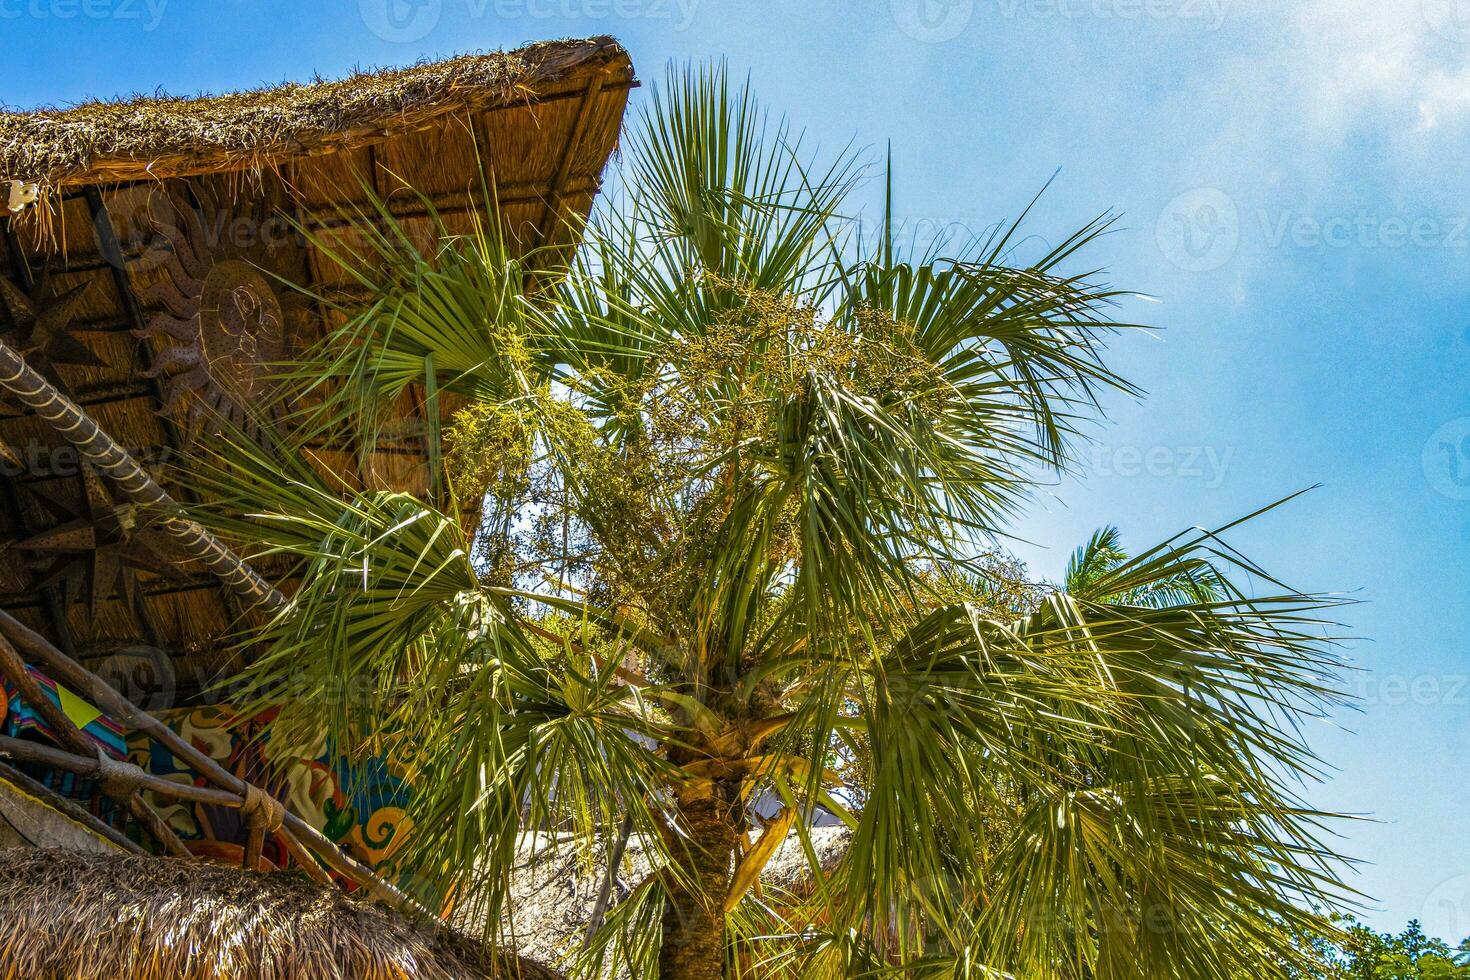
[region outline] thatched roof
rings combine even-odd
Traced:
[[[217,356],[210,343],[240,343],[240,323],[200,325],[209,296],[270,293],[274,276],[349,303],[356,284],[321,249],[323,239],[351,251],[360,240],[342,221],[343,209],[362,208],[369,192],[381,197],[411,236],[433,234],[422,195],[451,233],[464,233],[491,209],[519,248],[547,258],[572,242],[577,217],[587,215],[617,141],[634,73],[626,51],[609,38],[534,44],[527,48],[253,92],[191,99],[153,97],[0,115],[0,179],[19,177],[43,184],[41,199],[18,215],[7,215],[0,182],[0,335],[27,340],[66,324],[44,358],[25,352],[33,367],[62,385],[94,420],[178,497],[184,482],[171,470],[190,435],[191,409],[227,387],[220,375],[249,370],[239,349]],[[234,665],[226,659],[238,610],[198,563],[154,559],[138,548],[136,602],[104,582],[97,597],[87,596],[85,576],[62,569],[51,533],[76,517],[107,516],[108,500],[91,500],[74,453],[34,417],[0,401],[0,607],[103,673],[161,678],[161,702],[142,694],[148,708],[176,707]],[[413,435],[423,399],[414,391],[404,407],[404,438],[358,457],[332,448],[319,453],[321,466],[361,484],[422,493],[427,484],[427,446]],[[284,325],[298,351],[339,321],[338,311],[276,290],[249,313]],[[261,361],[288,358],[291,351],[252,334]],[[481,195],[487,174],[494,182],[497,203],[489,207]]]
[[[184,454],[200,403],[218,408],[252,397],[268,365],[290,359],[338,323],[362,291],[327,253],[333,249],[365,254],[358,219],[379,199],[407,234],[431,245],[440,228],[457,235],[497,219],[513,247],[539,268],[572,245],[618,139],[634,72],[627,53],[611,38],[592,38],[233,95],[184,99],[153,97],[0,115],[0,335],[180,500],[190,501]],[[242,607],[203,563],[174,549],[33,410],[0,398],[0,608],[153,712],[214,698],[202,689],[240,666]],[[289,966],[315,950],[337,949],[364,968],[301,973],[307,976],[473,976],[429,960],[395,972],[392,959],[440,949],[408,926],[286,879],[239,878],[193,865],[67,864],[51,857],[6,859],[0,873],[0,975],[37,976],[37,963],[11,968],[7,956],[130,956],[134,946],[161,957],[141,972],[60,961],[52,975],[174,976],[178,953],[193,943],[213,957],[253,955],[235,944],[260,946]],[[345,440],[310,447],[313,464],[355,485],[425,494],[429,486],[426,414],[434,403],[414,389],[405,395],[398,429],[368,450]],[[18,213],[9,213],[9,179],[40,184],[39,199]],[[289,593],[288,568],[257,560],[258,571]],[[117,918],[131,924],[122,941],[87,932]]]
[[[148,857],[80,855],[63,851],[0,849],[0,975],[20,977],[127,977],[136,980],[212,980],[219,977],[318,980],[455,980],[492,977],[555,980],[556,974],[528,961],[496,956],[463,937],[418,926],[394,914],[293,875],[261,875],[213,865]]]
[[[156,95],[21,112],[0,112],[0,180],[16,179],[45,186],[164,178],[266,165],[293,156],[314,155],[352,147],[434,125],[436,120],[455,112],[477,112],[541,99],[546,88],[572,75],[627,59],[621,47],[609,37],[586,40],[545,42],[514,51],[472,55],[400,69],[361,71],[341,80],[286,85],[224,95],[183,98]]]

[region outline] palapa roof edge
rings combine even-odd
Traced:
[[[312,156],[376,142],[430,126],[445,115],[535,102],[595,72],[620,70],[632,82],[631,62],[627,51],[611,36],[540,42],[516,50],[472,54],[400,68],[360,70],[343,79],[293,83],[228,94],[187,97],[156,95],[86,103],[70,107],[0,112],[0,180],[38,185],[42,192],[58,187],[123,182],[267,167],[292,157]]]
[[[218,977],[311,977],[323,980],[464,980],[489,977],[511,980],[560,980],[560,974],[507,952],[498,954],[457,932],[420,923],[292,873],[259,874],[207,863],[133,855],[82,855],[65,850],[0,849],[0,976],[126,976],[144,980],[200,980]]]

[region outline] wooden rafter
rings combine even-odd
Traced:
[[[583,95],[572,130],[569,135],[546,201],[542,221],[538,229],[536,246],[541,247],[549,242],[561,217],[563,201],[567,193],[572,171],[583,141],[592,112],[608,80],[608,70],[604,69],[593,75],[589,80]]]
[[[141,330],[148,324],[128,274],[126,262],[111,215],[96,186],[88,186],[83,193],[91,217],[100,255],[106,265],[118,299],[127,321],[133,330]],[[151,350],[146,342],[140,340],[135,348],[145,375],[149,377],[149,387],[161,406],[166,402],[163,380],[152,373],[155,366]],[[176,450],[184,444],[175,422],[166,415],[159,415],[170,448]]]
[[[75,646],[68,623],[66,612],[53,586],[46,585],[39,588],[40,604],[63,650],[70,654],[75,654]],[[20,532],[28,538],[39,530],[28,517],[13,480],[0,480],[0,494],[4,500],[6,509]]]
[[[63,650],[70,654],[75,651],[65,609],[54,588],[48,585],[39,589],[41,604]],[[28,292],[33,286],[34,280],[7,216],[0,234],[3,238],[8,261],[22,287]],[[29,519],[14,482],[10,480],[0,480],[3,485],[3,495],[6,507],[20,532],[28,537],[39,529]],[[8,321],[12,315],[8,303],[0,302]]]
[[[34,277],[13,228],[11,220],[7,215],[0,223],[0,237],[3,237],[8,260],[23,289],[28,292],[34,287]]]

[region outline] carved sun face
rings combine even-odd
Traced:
[[[180,208],[184,217],[175,226],[160,229],[172,246],[163,264],[168,280],[144,292],[146,300],[161,303],[166,311],[154,317],[139,336],[172,340],[159,354],[153,372],[169,376],[166,410],[184,419],[189,438],[225,422],[258,438],[262,416],[278,415],[275,380],[294,352],[296,297],[282,297],[263,268],[267,256],[208,242],[196,214]]]
[[[197,317],[198,345],[202,363],[193,370],[205,372],[210,378],[228,379],[240,396],[250,400],[264,394],[266,369],[287,355],[286,330],[281,303],[263,274],[245,262],[235,259],[225,259],[212,266],[203,283]]]

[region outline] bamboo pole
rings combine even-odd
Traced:
[[[88,778],[101,778],[105,775],[102,765],[95,756],[83,755],[37,742],[0,735],[0,754],[16,760],[64,770]],[[140,768],[134,776],[139,788],[179,801],[239,808],[241,799],[227,791],[177,782],[149,773]]]
[[[81,776],[103,780],[110,776],[102,760],[79,755],[49,746],[0,735],[0,756],[71,772]],[[137,767],[126,776],[132,786],[178,801],[244,809],[247,800],[227,791],[177,782],[150,774]],[[252,828],[251,838],[244,850],[243,867],[251,871],[259,869],[264,835],[258,828]],[[309,874],[321,883],[330,884],[332,880],[320,868],[316,861],[297,844],[294,848],[288,843],[287,848]],[[151,831],[164,821],[155,813],[143,822]],[[178,847],[186,856],[194,857],[180,840]],[[282,840],[293,839],[283,833]]]
[[[64,797],[22,772],[0,762],[0,780],[12,783],[16,788],[33,797],[126,852],[141,855],[148,854],[141,846],[72,801]]]
[[[322,884],[335,885],[334,881],[322,867],[318,860],[300,841],[296,835],[283,828],[276,834],[294,861],[314,880]]]
[[[141,468],[135,459],[73,402],[29,366],[15,349],[0,341],[0,388],[7,390],[75,448],[81,456],[110,478],[132,502],[155,511],[161,531],[171,537],[190,557],[206,565],[228,589],[252,605],[274,613],[287,605],[287,598],[219,540],[183,514],[179,504]],[[0,613],[12,640],[104,710],[167,747],[212,782],[244,798],[249,790],[247,784],[118,694],[111,687],[6,613]],[[294,834],[336,872],[360,885],[394,908],[420,910],[416,903],[343,852],[319,832],[288,810],[284,813],[283,840]]]
[[[27,364],[15,349],[0,341],[0,388],[6,389],[77,450],[81,456],[112,480],[132,502],[157,513],[159,530],[169,536],[191,558],[203,562],[231,591],[253,605],[261,605],[274,612],[287,604],[285,597],[215,536],[184,515],[179,504],[150,477],[127,451],[107,434],[84,411]]]
[[[101,767],[96,759],[30,741],[0,736],[0,756],[70,772],[88,778],[101,777]],[[140,788],[173,800],[239,809],[245,803],[242,798],[228,791],[178,782],[140,771],[137,777]],[[281,833],[281,838],[289,852],[308,874],[320,883],[331,884],[331,878],[321,868],[317,861],[292,835]],[[51,804],[76,819],[68,808],[75,808],[70,802],[58,796]],[[108,838],[118,843],[116,832],[104,824],[92,829],[104,828],[112,833]],[[0,767],[0,776],[11,778],[8,767]],[[125,838],[121,838],[138,853],[144,853]],[[25,775],[12,770],[17,777]],[[256,865],[260,856],[256,853]]]

